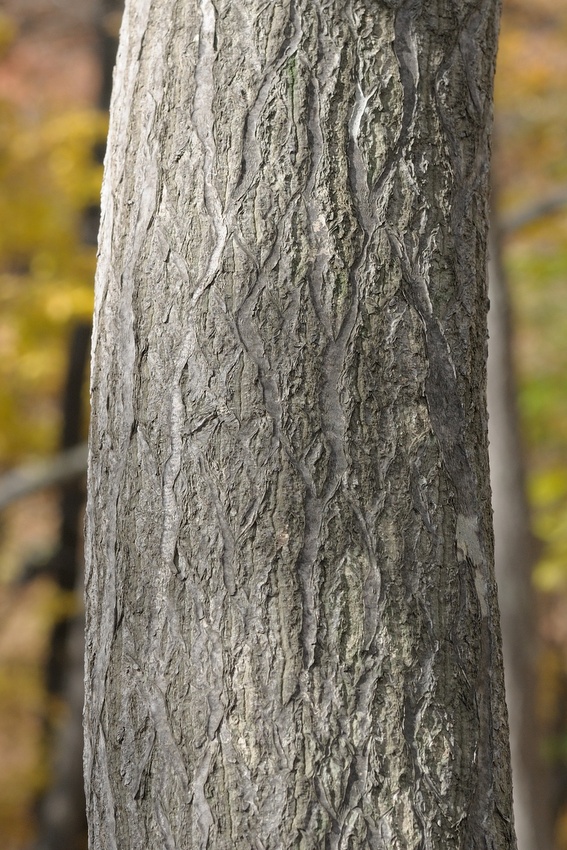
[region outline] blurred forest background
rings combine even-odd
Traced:
[[[87,365],[100,188],[111,68],[120,19],[120,0],[2,0],[0,7],[0,843],[1,850],[77,850],[86,846],[81,798],[79,709],[81,700],[81,542],[84,453],[88,416]],[[504,324],[492,333],[503,340],[505,371],[495,395],[510,395],[508,410],[510,434],[492,439],[497,464],[510,449],[515,475],[505,477],[504,499],[522,528],[514,534],[528,560],[512,553],[511,565],[501,583],[504,632],[515,621],[519,688],[512,682],[509,699],[533,712],[521,738],[529,738],[535,752],[526,781],[530,788],[547,790],[538,815],[545,821],[534,840],[522,836],[519,850],[567,850],[567,0],[505,0],[497,75],[493,185],[493,275],[500,288],[490,299],[503,307]]]

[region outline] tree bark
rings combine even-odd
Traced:
[[[487,181],[492,88],[499,6],[492,0],[445,4],[236,0],[139,0],[127,6],[116,74],[105,182],[96,303],[87,556],[86,778],[91,849],[134,848],[337,848],[513,848],[509,763],[493,558],[485,408]]]

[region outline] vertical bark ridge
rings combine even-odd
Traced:
[[[263,850],[374,848],[512,848],[502,683],[493,579],[484,410],[486,170],[497,4],[488,0],[383,2],[320,0],[149,0],[142,10],[127,8],[114,102],[98,280],[91,458],[88,684],[86,765],[91,803],[91,847],[256,848]]]

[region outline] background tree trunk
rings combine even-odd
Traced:
[[[552,846],[552,816],[550,803],[549,768],[542,761],[543,741],[536,711],[538,635],[536,614],[537,602],[531,579],[538,548],[531,529],[516,401],[517,394],[512,354],[512,335],[509,300],[497,225],[493,221],[490,244],[489,287],[490,302],[489,321],[488,395],[491,479],[494,512],[495,560],[502,624],[505,677],[510,726],[511,749],[514,785],[514,811],[519,850],[549,850]]]
[[[512,832],[507,734],[493,572],[485,409],[487,168],[493,70],[499,9],[497,2],[462,2],[447,12],[417,3],[143,0],[127,7],[118,61],[105,184],[95,326],[87,572],[86,775],[91,848],[410,848],[512,848]]]
[[[33,850],[73,850],[86,844],[85,801],[81,785],[82,739],[81,708],[83,701],[84,617],[81,611],[72,611],[60,617],[53,626],[46,666],[46,683],[51,705],[45,719],[45,745],[49,756],[50,782],[38,798],[37,835]],[[60,591],[79,596],[83,583],[83,549],[82,532],[85,498],[85,476],[63,482],[60,495],[60,517],[59,546],[47,568]],[[61,447],[63,451],[76,447],[84,436],[85,415],[82,391],[85,384],[92,327],[83,323],[74,328],[70,339],[68,369],[63,404],[63,421]],[[52,711],[57,699],[62,709],[59,713]]]

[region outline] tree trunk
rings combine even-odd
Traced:
[[[485,409],[487,179],[493,69],[499,10],[495,0],[441,6],[414,2],[211,0],[136,0],[126,10],[115,82],[105,184],[96,303],[87,560],[86,776],[91,848],[253,848],[257,850],[392,848],[513,848],[509,763],[493,559]]]

